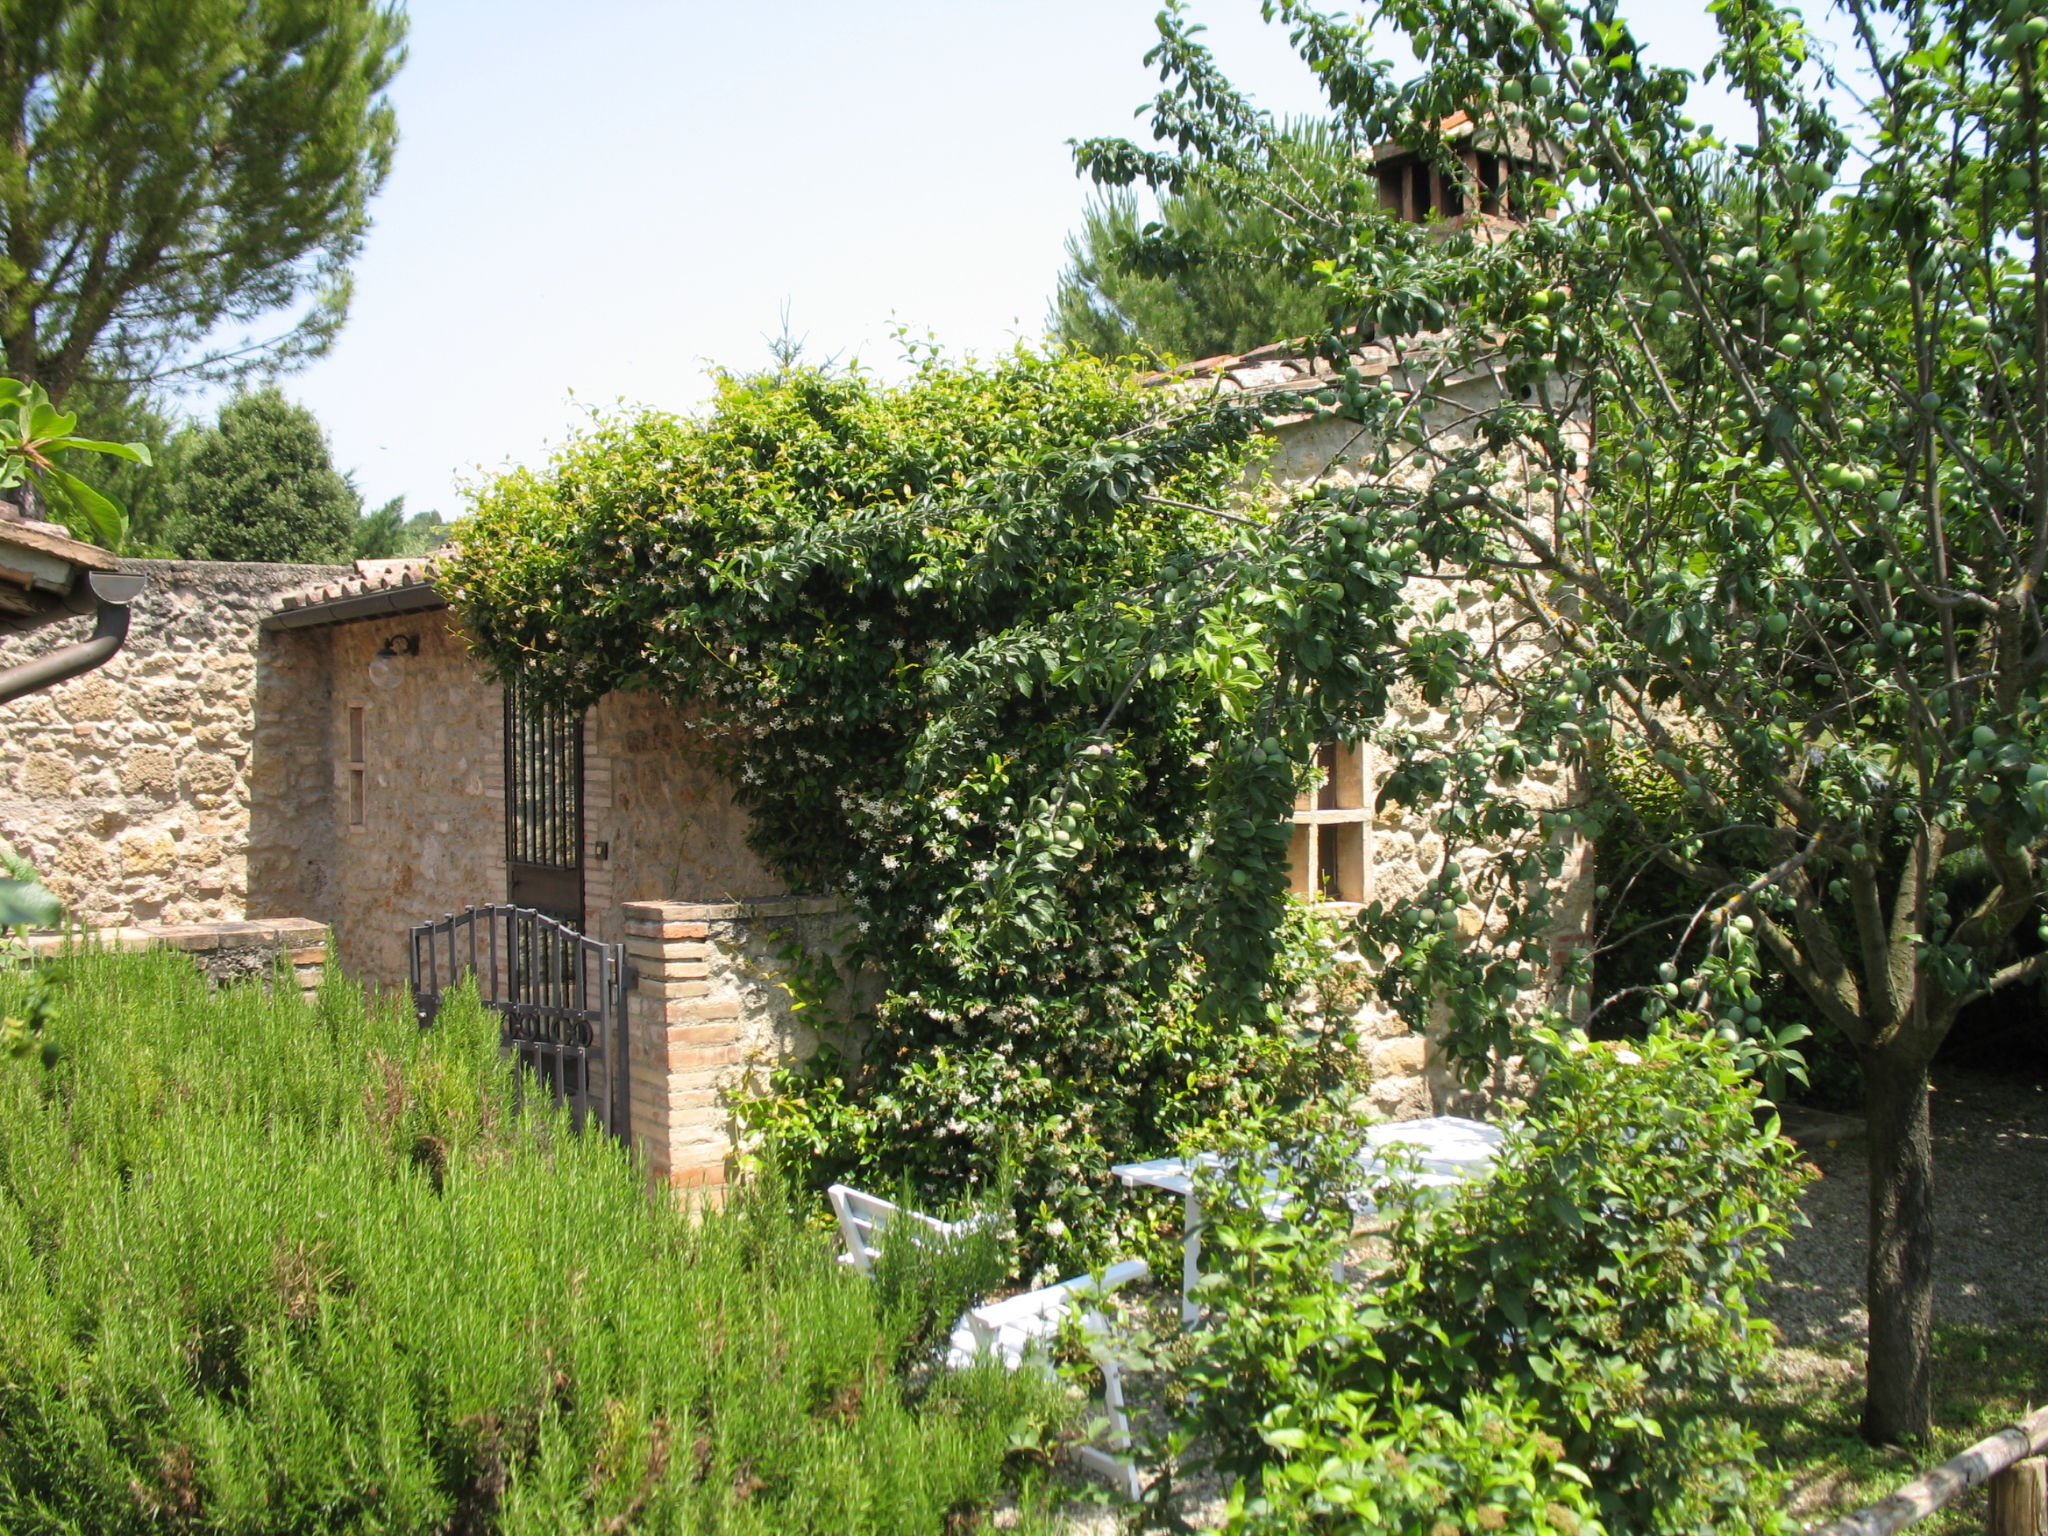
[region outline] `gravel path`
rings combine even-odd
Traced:
[[[1936,1275],[1936,1321],[1981,1326],[2048,1316],[2048,1223],[2040,1215],[2041,1190],[2048,1185],[2048,1091],[2040,1085],[1954,1069],[1934,1074],[1935,1203],[1940,1255]],[[1860,1122],[1791,1112],[1786,1126],[1820,1174],[1800,1201],[1810,1226],[1795,1231],[1762,1308],[1781,1327],[1787,1347],[1824,1349],[1861,1341],[1868,1322],[1863,1303],[1867,1182]]]

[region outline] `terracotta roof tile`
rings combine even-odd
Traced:
[[[275,610],[281,612],[383,591],[434,585],[442,562],[440,551],[421,557],[363,560],[354,561],[354,576],[280,594]]]

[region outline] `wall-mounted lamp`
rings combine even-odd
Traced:
[[[400,634],[388,637],[382,643],[369,665],[369,676],[375,686],[384,690],[396,688],[402,680],[396,658],[418,656],[420,648],[419,636],[415,634]]]

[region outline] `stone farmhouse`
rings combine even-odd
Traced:
[[[733,1146],[728,1099],[753,1061],[814,1048],[775,976],[779,946],[831,947],[834,903],[790,894],[746,844],[746,819],[684,716],[655,698],[614,692],[578,719],[534,710],[479,668],[429,559],[336,567],[121,560],[120,571],[145,577],[125,646],[98,670],[0,706],[0,833],[37,866],[77,923],[121,944],[160,942],[205,953],[290,951],[309,985],[328,953],[368,986],[397,989],[408,983],[409,925],[491,902],[538,908],[627,953],[625,1073],[632,1135],[656,1177],[678,1188],[721,1184]],[[1307,899],[1355,904],[1419,889],[1447,852],[1421,818],[1373,810],[1380,767],[1369,748],[1329,747],[1322,784],[1294,813],[1294,888]],[[1385,1020],[1372,1029],[1373,1098],[1390,1114],[1432,1114],[1455,1096],[1421,1040]],[[1314,386],[1329,366],[1285,345],[1194,365],[1185,386],[1256,394]],[[1277,426],[1270,474],[1278,485],[1344,477],[1355,426],[1304,416]],[[1445,213],[1441,182],[1398,162],[1381,166],[1390,199]],[[48,650],[54,630],[0,636],[0,668]],[[1469,392],[1499,387],[1486,376],[1435,382],[1448,421]],[[1367,346],[1359,365],[1409,388],[1393,350]],[[1540,776],[1526,792],[1561,797],[1568,786]],[[1431,714],[1417,701],[1410,723],[1427,729]],[[1489,612],[1470,598],[1475,627]]]

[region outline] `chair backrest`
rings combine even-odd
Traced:
[[[884,1230],[897,1222],[909,1222],[913,1241],[925,1236],[954,1237],[979,1228],[988,1218],[980,1215],[961,1222],[946,1222],[844,1185],[833,1184],[827,1192],[846,1249],[839,1259],[871,1277],[875,1261],[879,1258]]]
[[[840,1261],[851,1265],[864,1274],[870,1274],[880,1251],[880,1232],[899,1210],[893,1203],[844,1185],[834,1184],[827,1191],[845,1249]]]

